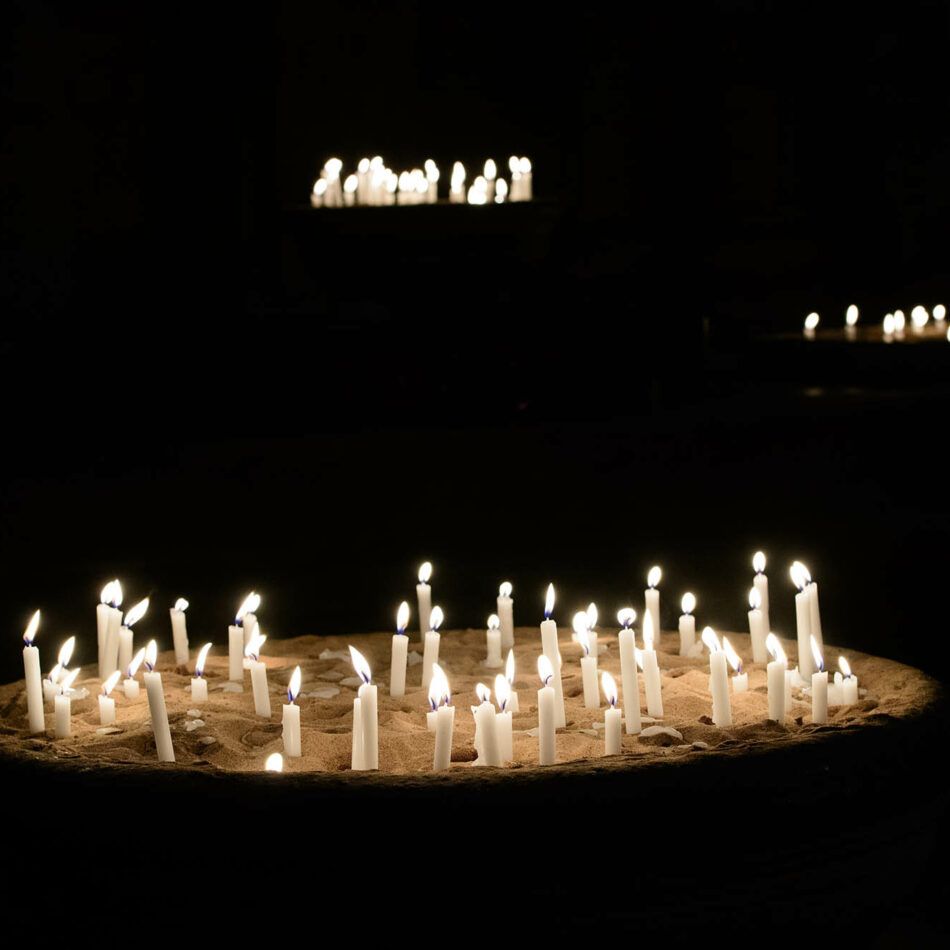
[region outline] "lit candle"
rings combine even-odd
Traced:
[[[815,331],[820,321],[819,313],[813,312],[807,315],[804,322],[804,336],[808,339],[814,339],[815,335]]]
[[[120,582],[116,579],[111,582],[111,587],[108,595],[109,601],[109,609],[107,619],[107,626],[103,651],[103,665],[100,674],[100,678],[104,678],[111,674],[115,669],[121,669],[118,662],[119,650],[119,630],[122,618],[122,612],[120,608],[123,598],[123,592]]]
[[[59,681],[66,671],[66,668],[71,660],[75,645],[75,636],[71,636],[61,645],[56,666],[52,669],[48,678],[44,679],[42,686],[45,701],[53,702],[59,693],[58,685]]]
[[[661,680],[656,652],[654,645],[653,616],[648,610],[643,616],[643,629],[642,633],[644,646],[643,653],[643,667],[648,714],[655,718],[662,718],[663,712]]]
[[[533,197],[533,180],[532,165],[530,161],[527,157],[522,157],[519,162],[519,172],[521,177],[522,187],[522,193],[521,200],[527,201],[531,201]]]
[[[898,309],[893,313],[893,325],[895,333],[899,339],[903,339],[906,322],[905,315],[902,310]]]
[[[750,589],[748,601],[750,608],[748,612],[748,619],[753,657],[753,662],[766,662],[768,658],[765,642],[768,632],[762,608],[761,594],[759,588],[754,586]]]
[[[117,669],[103,683],[100,694],[98,698],[100,721],[100,726],[107,726],[115,723],[115,700],[111,698],[110,694],[118,682],[121,672]]]
[[[696,597],[690,592],[686,592],[681,599],[681,607],[683,612],[679,619],[680,648],[679,656],[689,656],[695,644],[695,618],[692,614],[696,606]]]
[[[487,657],[484,665],[489,668],[500,668],[503,664],[501,654],[502,638],[499,615],[491,614],[487,619],[486,641]]]
[[[175,762],[175,755],[171,738],[162,683],[161,674],[154,669],[157,658],[157,646],[155,640],[150,640],[146,648],[145,655],[145,665],[146,671],[143,677],[145,683],[149,708],[159,762]]]
[[[892,314],[888,313],[884,317],[882,321],[882,331],[885,342],[891,342],[895,327],[895,322]]]
[[[39,650],[34,645],[40,619],[40,613],[38,609],[31,618],[23,634],[24,647],[23,652],[24,673],[27,698],[28,722],[30,732],[34,734],[45,732],[45,721]]]
[[[827,723],[828,713],[828,674],[824,667],[823,657],[817,640],[813,634],[810,645],[816,668],[811,677],[812,701],[812,722],[818,724]]]
[[[397,610],[397,631],[392,638],[390,684],[390,695],[394,697],[401,697],[405,695],[405,685],[407,665],[408,643],[408,637],[406,631],[410,616],[410,609],[408,603],[403,601]]]
[[[355,206],[356,201],[356,193],[359,182],[358,176],[354,173],[350,173],[344,181],[343,186],[344,206],[349,207]]]
[[[786,684],[787,658],[781,645],[775,634],[770,632],[766,640],[767,649],[773,658],[767,667],[768,719],[783,723],[786,713]]]
[[[811,628],[811,616],[810,595],[806,589],[810,579],[807,569],[801,562],[795,561],[789,570],[793,582],[799,589],[799,593],[795,595],[795,599],[797,630],[798,662],[801,676],[807,679],[813,671],[812,657],[810,648]]]
[[[730,726],[732,722],[731,707],[729,693],[728,674],[726,657],[718,638],[713,629],[708,626],[703,629],[702,640],[710,651],[709,657],[710,669],[710,688],[712,696],[712,718],[715,725],[721,728]]]
[[[596,660],[590,656],[589,617],[587,611],[580,611],[573,617],[573,627],[576,638],[582,649],[581,667],[585,708],[590,709],[599,709],[599,693],[597,681],[597,669]]]
[[[269,755],[265,761],[264,770],[268,772],[281,773],[283,772],[284,766],[283,756],[278,752],[274,752]]]
[[[362,752],[360,769],[365,770],[375,770],[379,767],[377,687],[371,683],[371,670],[366,660],[359,651],[350,646],[351,659],[354,669],[363,681],[358,692]]]
[[[603,690],[604,696],[609,708],[605,712],[605,738],[604,755],[614,755],[621,753],[621,728],[622,710],[616,706],[618,696],[616,684],[612,676],[604,670],[601,674],[601,686]]]
[[[732,688],[734,693],[743,692],[748,691],[748,674],[743,672],[743,665],[741,659],[725,635],[723,638],[723,649],[730,665],[734,669],[734,674],[732,678]]]
[[[54,705],[54,737],[58,739],[68,737],[71,733],[71,687],[79,672],[78,667],[70,672],[65,672],[58,685]]]
[[[423,658],[422,687],[427,688],[431,680],[433,665],[439,662],[440,635],[438,631],[444,619],[444,613],[438,605],[431,609],[429,620],[430,629],[425,635]]]
[[[508,165],[511,178],[511,187],[509,197],[510,201],[515,202],[523,200],[523,185],[520,167],[520,161],[519,157],[514,155],[509,158]]]
[[[501,762],[506,763],[513,761],[513,733],[512,712],[509,707],[510,695],[510,687],[505,675],[498,673],[495,678],[495,695],[498,708],[495,721]]]
[[[433,677],[429,689],[429,700],[435,712],[435,742],[433,766],[434,772],[450,768],[454,725],[454,706],[450,705],[450,695],[449,684],[442,670],[438,668],[437,676]]]
[[[418,572],[417,597],[420,631],[420,639],[424,638],[426,633],[434,628],[431,626],[432,592],[429,583],[433,569],[432,564],[426,560],[419,568]],[[429,685],[426,681],[423,685]]]
[[[170,614],[176,665],[187,665],[189,661],[189,653],[185,611],[186,611],[190,603],[184,598],[177,598],[174,607],[170,608]]]
[[[466,173],[462,162],[456,161],[453,166],[450,183],[450,190],[449,199],[450,203],[465,203],[465,183]]]
[[[301,669],[297,666],[291,676],[287,691],[288,702],[282,706],[282,736],[285,755],[289,757],[300,757],[302,753],[301,749],[300,708],[294,703],[301,687]]]
[[[208,694],[207,683],[203,676],[206,660],[212,645],[210,642],[204,645],[199,652],[196,660],[194,674],[191,680],[191,697],[193,702],[206,702],[208,698]]]
[[[656,588],[662,578],[662,572],[659,566],[655,566],[650,569],[647,578],[648,587],[645,593],[645,605],[644,628],[645,629],[646,614],[650,614],[652,618],[652,628],[654,640],[654,649],[659,649],[661,637],[659,592]]]
[[[271,711],[265,664],[260,660],[260,650],[267,638],[256,631],[244,651],[249,663],[256,716],[270,719]]]
[[[556,757],[556,747],[555,724],[556,713],[555,708],[556,697],[554,688],[550,685],[554,677],[554,666],[546,655],[542,654],[538,659],[538,672],[543,686],[537,691],[539,726],[539,765],[545,765],[554,764]]]
[[[121,618],[121,611],[116,610],[122,599],[121,585],[117,579],[107,583],[102,589],[96,611],[98,651],[98,666],[100,679],[106,678],[113,670],[106,670],[109,663],[110,631],[113,624],[117,637],[118,629],[118,623]],[[117,653],[113,669],[117,668]]]
[[[494,160],[490,158],[485,161],[483,172],[483,176],[486,182],[486,200],[490,203],[494,201],[495,193],[495,182],[497,175],[497,166]]]
[[[229,680],[243,687],[244,675],[244,652],[245,642],[244,619],[247,614],[256,608],[255,604],[259,602],[259,597],[253,592],[244,599],[236,614],[235,623],[229,626]]]
[[[769,592],[768,579],[765,573],[766,563],[766,557],[763,551],[757,551],[753,556],[752,564],[755,572],[754,585],[759,594],[760,604],[759,608],[762,612],[764,626],[766,633],[770,630],[769,609]],[[764,662],[767,658],[767,652],[760,661],[754,654],[753,662]]]
[[[514,688],[515,672],[516,674],[514,650],[510,649],[507,655],[505,676],[510,688],[510,693],[507,708],[512,714],[520,712],[520,705],[517,691]]]
[[[496,606],[497,613],[500,620],[502,639],[501,644],[503,649],[511,649],[514,644],[513,601],[512,595],[513,587],[509,581],[500,583]]]
[[[490,699],[491,693],[489,688],[485,684],[479,683],[476,687],[476,694],[481,701],[475,711],[476,732],[479,738],[479,759],[476,764],[497,767],[502,764],[500,749],[497,732],[495,708]]]
[[[552,582],[547,589],[545,608],[545,619],[541,624],[542,648],[544,654],[551,663],[553,687],[555,695],[555,716],[556,728],[562,728],[566,726],[566,716],[564,704],[561,674],[561,662],[556,623],[551,618],[555,601],[555,590]]]
[[[133,606],[126,614],[124,622],[120,628],[119,635],[118,669],[125,669],[131,661],[133,654],[133,635],[132,628],[145,614],[149,605],[149,598],[147,597]]]
[[[810,575],[808,576],[809,582],[806,588],[806,592],[809,596],[810,626],[810,632],[815,638],[819,647],[823,652],[824,648],[818,594],[818,586],[817,581],[813,580]]]
[[[425,167],[427,187],[427,202],[434,205],[438,200],[438,184],[440,173],[438,168],[433,160],[427,159],[424,166]]]
[[[842,656],[838,660],[840,670],[843,676],[842,685],[842,704],[847,705],[853,704],[857,702],[859,697],[858,690],[858,678],[853,674],[847,659]]]
[[[595,603],[591,602],[588,606],[587,611],[587,629],[590,647],[589,654],[594,660],[596,670],[599,651],[598,638],[596,627],[599,617],[598,610]],[[599,702],[599,693],[598,695],[598,704]]]
[[[636,611],[628,607],[618,611],[617,618],[622,627],[618,635],[621,669],[621,685],[623,692],[623,706],[626,711],[625,726],[627,734],[638,734],[641,730],[641,720],[639,690],[639,678],[636,657],[635,636],[632,625],[636,618]]]
[[[922,332],[929,320],[929,314],[925,307],[921,305],[917,305],[912,308],[910,315],[913,329],[918,333]]]
[[[942,304],[938,304],[933,307],[932,314],[935,321],[941,323],[945,321],[946,317],[946,307]]]
[[[146,648],[140,648],[128,666],[126,672],[126,677],[123,681],[123,685],[124,693],[127,699],[137,699],[140,693],[139,684],[135,679],[136,672],[146,656]]]

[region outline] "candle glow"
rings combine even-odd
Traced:
[[[26,646],[32,646],[37,634],[40,618],[40,611],[38,608],[32,616],[23,634],[23,640]]]
[[[637,615],[635,609],[628,607],[620,609],[617,614],[617,619],[618,621],[624,629],[629,629],[635,621]]]
[[[553,612],[555,601],[555,591],[553,583],[550,583],[547,589],[545,602],[544,615],[546,619],[550,619]]]
[[[102,685],[101,691],[101,695],[107,697],[109,696],[117,684],[122,671],[116,670],[106,679]]]
[[[207,657],[212,645],[209,641],[201,649],[198,654],[195,665],[195,676],[199,678],[203,676],[204,668]]]
[[[149,602],[149,598],[147,597],[136,604],[126,613],[123,624],[125,627],[130,628],[142,618],[148,610]]]
[[[601,674],[601,687],[608,705],[613,708],[617,706],[618,692],[615,680],[610,673],[605,670]]]
[[[763,551],[757,551],[753,556],[752,562],[754,571],[759,574],[764,573],[766,566],[766,557]]]
[[[139,667],[146,658],[146,648],[145,647],[139,649],[127,667],[126,675],[128,679],[133,679]],[[150,643],[154,644],[154,640]]]
[[[742,674],[742,660],[732,646],[727,637],[723,636],[722,646],[730,665],[736,674]]]
[[[178,598],[175,603],[174,609],[183,612],[187,610],[189,606],[189,601],[184,598]]]
[[[268,772],[282,773],[284,768],[284,763],[282,754],[278,752],[275,752],[266,757],[264,769]]]
[[[267,636],[256,631],[251,637],[247,645],[244,649],[244,655],[255,662],[259,662],[260,653],[261,649],[267,638]]]
[[[256,613],[260,605],[261,601],[260,595],[252,591],[244,600],[237,611],[235,623],[239,626],[243,625],[243,621],[246,614],[251,613]]]
[[[149,641],[145,649],[144,659],[145,663],[145,667],[148,672],[153,672],[157,659],[157,645],[155,639]]]
[[[658,566],[653,566],[649,571],[647,577],[647,583],[649,588],[654,589],[659,583],[662,576],[662,569]]]

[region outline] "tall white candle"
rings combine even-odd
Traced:
[[[361,734],[362,746],[362,770],[375,770],[379,767],[377,687],[371,683],[371,670],[366,660],[358,650],[349,646],[353,668],[364,682],[359,688]]]
[[[440,771],[450,767],[454,724],[454,707],[450,705],[450,691],[448,682],[441,668],[436,666],[429,688],[429,701],[433,711],[430,715],[434,717],[432,729],[435,733],[435,744],[433,766],[433,771]]]
[[[169,610],[171,622],[176,664],[181,665],[187,665],[189,661],[189,653],[185,610],[186,611],[190,603],[184,598],[178,598],[174,606]]]
[[[397,631],[392,638],[390,684],[390,695],[394,697],[401,697],[405,695],[405,686],[408,650],[408,638],[406,631],[410,615],[410,609],[407,602],[403,601],[397,610]]]
[[[660,611],[660,601],[659,592],[656,588],[662,578],[662,572],[660,566],[653,566],[648,573],[647,579],[648,587],[645,592],[645,614],[651,614],[654,642],[653,649],[659,649],[661,638]]]
[[[545,607],[545,619],[541,624],[542,648],[544,654],[551,663],[552,673],[552,680],[555,697],[555,716],[556,728],[562,728],[566,726],[566,720],[561,673],[561,663],[556,622],[551,617],[555,601],[555,592],[553,583],[548,586]]]
[[[509,649],[506,661],[505,676],[510,688],[510,693],[507,708],[512,714],[520,712],[520,706],[518,694],[514,687],[515,676],[516,672],[515,665],[515,658],[513,649]]]
[[[431,611],[429,620],[431,627],[425,635],[423,658],[422,683],[423,688],[428,688],[432,675],[433,666],[439,662],[440,639],[439,628],[444,620],[444,614],[440,606],[435,606]]]
[[[807,681],[813,671],[813,664],[810,646],[811,630],[811,616],[810,595],[806,588],[810,580],[807,569],[801,562],[795,561],[790,570],[792,581],[799,589],[799,593],[795,595],[798,659],[798,663],[801,676]]]
[[[23,635],[24,646],[23,653],[24,672],[27,700],[28,722],[30,732],[34,734],[45,732],[45,719],[41,675],[40,658],[38,648],[33,645],[40,621],[40,613],[38,609],[31,618]]]
[[[654,646],[653,618],[651,612],[645,612],[643,619],[643,629],[642,633],[644,645],[643,654],[643,669],[648,713],[652,718],[663,718],[663,710],[661,680],[656,651]]]
[[[621,753],[621,728],[622,710],[616,706],[618,696],[616,684],[613,678],[607,671],[602,671],[601,676],[601,684],[608,707],[605,713],[605,738],[604,755],[614,755]]]
[[[358,696],[354,698],[353,707],[353,718],[351,752],[351,770],[356,771],[364,770],[364,751],[362,729],[361,698]]]
[[[429,582],[431,578],[433,568],[431,563],[426,561],[418,569],[417,599],[419,618],[420,639],[424,638],[426,633],[433,629],[430,616],[432,608],[432,592]],[[427,680],[424,685],[428,685]]]
[[[786,713],[786,683],[787,659],[783,649],[777,637],[770,632],[767,638],[767,648],[773,659],[767,666],[768,719],[783,723]]]
[[[495,679],[495,695],[498,708],[496,715],[496,730],[498,738],[499,752],[502,763],[510,763],[513,759],[513,734],[512,713],[509,707],[510,695],[510,687],[505,675],[498,673]]]
[[[244,651],[249,663],[256,715],[269,719],[271,715],[271,709],[265,664],[260,659],[260,651],[267,637],[256,631]]]
[[[599,692],[597,680],[597,670],[596,659],[590,655],[591,649],[589,630],[589,615],[585,610],[575,614],[573,621],[575,636],[582,649],[581,668],[585,709],[599,709]]]
[[[301,746],[300,715],[300,709],[295,703],[296,698],[299,693],[301,684],[301,669],[297,666],[291,676],[287,691],[288,702],[282,706],[282,736],[284,752],[288,757],[300,757],[302,753]]]
[[[758,591],[763,619],[763,624],[767,634],[770,630],[769,603],[769,594],[768,579],[765,573],[766,563],[766,557],[763,551],[757,551],[753,556],[753,568],[755,572],[754,581],[754,587]],[[767,655],[767,651],[762,660],[758,659],[754,653],[753,662],[765,662]]]
[[[723,650],[728,661],[734,672],[732,679],[732,688],[734,693],[743,692],[748,691],[748,674],[743,672],[743,666],[742,661],[738,654],[732,646],[727,637],[723,636]]]
[[[496,602],[496,609],[500,621],[503,649],[511,649],[514,644],[513,601],[512,595],[513,589],[511,582],[505,581],[499,585],[499,592]]]
[[[856,703],[859,697],[858,688],[858,680],[857,676],[853,675],[849,662],[842,655],[838,661],[840,670],[843,677],[841,688],[842,692],[841,696],[843,704],[848,705]]]
[[[479,756],[483,765],[497,767],[502,764],[500,749],[497,733],[495,708],[490,699],[490,689],[483,684],[479,683],[476,688],[476,693],[481,701],[475,711],[476,728],[480,738],[480,747]]]
[[[500,627],[500,618],[495,614],[491,614],[488,618],[487,622],[486,639],[486,657],[485,666],[489,668],[500,668],[503,664],[501,655],[502,639],[502,635]]]
[[[690,592],[686,592],[681,599],[681,608],[683,612],[679,619],[680,651],[679,656],[689,656],[695,644],[695,618],[692,614],[696,606],[696,597]]]
[[[632,625],[636,618],[636,612],[630,607],[619,610],[617,617],[622,626],[618,636],[621,667],[621,685],[623,693],[623,707],[626,711],[625,716],[625,728],[627,734],[638,734],[641,730],[641,719],[639,689],[639,678],[636,658],[635,637]]]
[[[103,683],[100,694],[98,698],[100,721],[100,726],[107,726],[115,723],[115,700],[109,696],[120,678],[121,672],[117,669]]]
[[[64,674],[58,685],[58,691],[54,703],[54,736],[58,739],[68,737],[71,733],[71,687],[79,672],[79,667]]]
[[[539,748],[539,765],[549,765],[556,761],[556,729],[555,691],[551,685],[554,675],[554,668],[548,657],[543,654],[538,659],[538,672],[543,686],[538,690],[537,699],[539,722],[538,728]]]
[[[109,598],[110,607],[108,613],[104,647],[103,667],[100,674],[101,678],[105,678],[116,669],[121,669],[118,664],[119,646],[119,633],[122,617],[122,612],[120,608],[123,598],[123,591],[119,581],[115,578],[111,583]]]
[[[140,693],[138,681],[134,678],[139,667],[145,658],[146,652],[146,648],[140,648],[130,663],[126,670],[126,676],[123,682],[124,693],[127,699],[137,699]]]
[[[149,598],[147,597],[133,606],[126,614],[124,622],[120,628],[119,635],[118,669],[123,670],[127,668],[133,656],[133,636],[132,627],[146,614],[149,604]]]
[[[753,662],[760,663],[768,661],[768,654],[765,643],[768,632],[764,613],[761,607],[761,593],[757,587],[752,587],[749,593],[749,606],[748,619],[753,657]]]
[[[161,676],[154,668],[157,658],[157,646],[155,641],[151,640],[146,647],[145,660],[146,671],[143,677],[145,683],[153,731],[156,743],[159,762],[175,762],[175,756],[170,731]]]
[[[208,698],[207,682],[204,678],[204,669],[207,657],[212,645],[210,642],[204,645],[199,652],[196,661],[194,675],[191,680],[191,697],[193,702],[206,702]]]
[[[811,678],[812,700],[812,722],[818,724],[827,723],[828,715],[828,674],[824,667],[823,657],[816,637],[812,634],[811,641],[811,647],[816,669]]]

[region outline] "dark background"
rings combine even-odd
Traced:
[[[151,593],[156,608],[140,627],[169,643],[165,607],[187,595],[191,636],[224,642],[225,625],[248,588],[263,593],[262,624],[273,635],[386,628],[424,557],[435,561],[435,593],[451,626],[481,624],[502,578],[514,581],[517,620],[533,624],[548,580],[558,584],[560,620],[594,598],[605,621],[627,601],[640,609],[647,567],[661,563],[666,626],[686,588],[698,593],[700,623],[742,627],[754,549],[768,552],[775,629],[790,635],[794,621],[788,563],[803,558],[820,584],[826,640],[899,658],[944,677],[949,659],[942,604],[950,526],[945,483],[947,346],[842,346],[780,339],[815,308],[833,325],[852,301],[875,323],[886,310],[947,302],[950,144],[947,3],[891,5],[732,2],[627,10],[596,2],[561,16],[548,7],[324,2],[245,5],[238,9],[11,3],[4,32],[0,380],[5,426],[0,542],[5,593],[0,618],[12,645],[33,608],[42,607],[44,660],[67,633],[80,633],[91,662],[94,607],[102,583],[118,574],[131,602]],[[537,202],[499,208],[415,208],[309,213],[305,200],[321,163],[335,153],[348,163],[379,151],[397,168],[434,156],[446,176],[451,161],[531,155]],[[18,676],[18,648],[0,655],[3,679]]]

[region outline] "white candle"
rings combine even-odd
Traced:
[[[268,772],[282,773],[284,768],[283,756],[279,752],[274,752],[269,755],[265,761],[264,770]]]
[[[244,656],[244,634],[243,627],[238,625],[230,625],[228,638],[229,646],[229,681],[243,686],[244,670],[243,660]]]
[[[212,644],[209,642],[204,645],[199,652],[195,665],[194,675],[191,680],[191,697],[193,702],[207,702],[208,696],[207,683],[203,676],[205,663]]]
[[[823,662],[817,644],[813,637],[816,664],[819,668],[811,676],[812,700],[812,722],[816,724],[825,724],[828,720],[828,673],[823,668]]]
[[[73,655],[76,640],[75,636],[71,636],[62,644],[58,653],[57,663],[51,671],[48,677],[43,680],[42,687],[44,701],[53,702],[60,691],[59,684]]]
[[[98,698],[100,721],[100,726],[107,726],[115,723],[115,700],[110,695],[121,675],[120,671],[116,670],[105,681],[102,686],[101,692]]]
[[[711,627],[707,626],[702,633],[702,640],[710,651],[709,657],[710,671],[710,686],[712,697],[712,718],[715,725],[721,728],[731,726],[732,720],[726,656],[715,633]]]
[[[515,659],[513,649],[509,649],[506,664],[505,676],[510,688],[510,693],[507,708],[512,714],[520,712],[520,706],[518,694],[514,688],[515,672]]]
[[[581,663],[582,678],[585,708],[590,709],[599,709],[599,692],[597,680],[597,668],[596,659],[590,655],[591,646],[588,626],[589,622],[588,612],[582,611],[575,614],[573,621],[575,636],[580,645],[583,652]]]
[[[260,659],[260,651],[267,637],[255,631],[251,640],[245,648],[244,652],[249,661],[255,710],[257,716],[270,719],[271,710],[266,671],[266,666]]]
[[[642,634],[644,643],[643,658],[643,667],[648,714],[655,718],[662,718],[663,712],[661,680],[656,652],[654,646],[653,617],[649,611],[644,613]]]
[[[480,682],[476,687],[476,693],[481,701],[475,710],[476,730],[480,738],[479,760],[482,765],[497,767],[502,764],[497,732],[495,707],[490,700],[490,689]]]
[[[695,618],[692,614],[696,606],[696,597],[690,592],[686,592],[681,599],[681,608],[683,612],[679,619],[680,651],[679,656],[689,656],[695,644]]]
[[[45,732],[45,719],[39,650],[33,644],[37,632],[40,619],[40,613],[38,609],[31,618],[23,635],[24,644],[23,655],[24,672],[27,700],[28,722],[30,732],[34,734]]]
[[[811,634],[815,637],[820,650],[824,650],[818,595],[818,586],[816,581],[811,581],[807,586],[806,591],[809,595],[810,623]]]
[[[617,697],[617,688],[614,679],[606,670],[601,673],[601,684],[608,707],[605,713],[605,736],[604,755],[614,755],[621,753],[621,730],[622,710],[616,707]]]
[[[859,695],[858,690],[858,678],[852,673],[849,662],[843,657],[839,657],[839,667],[843,676],[841,687],[841,694],[842,704],[849,705],[858,702]]]
[[[734,672],[732,679],[732,688],[734,693],[743,692],[748,691],[748,674],[743,672],[742,660],[732,646],[727,637],[723,636],[723,650],[728,661]]]
[[[126,677],[123,681],[123,687],[126,698],[131,700],[139,697],[139,684],[135,679],[136,672],[145,658],[146,652],[146,648],[141,648],[133,658],[126,671]]]
[[[496,731],[498,738],[499,752],[502,763],[510,763],[513,759],[513,732],[512,713],[509,707],[510,693],[510,686],[504,674],[497,674],[495,680],[495,695],[498,708],[496,715]]]
[[[765,643],[768,632],[763,610],[761,608],[761,593],[757,587],[753,587],[749,593],[749,606],[748,619],[753,657],[753,662],[760,663],[768,661],[768,654]]]
[[[495,614],[491,614],[488,618],[487,622],[486,639],[486,657],[485,666],[489,668],[499,668],[503,665],[501,655],[502,639],[502,635],[500,627],[500,618]]]
[[[110,601],[104,647],[103,667],[100,676],[107,677],[116,669],[121,669],[118,664],[119,644],[119,630],[122,618],[122,612],[119,608],[123,599],[123,594],[120,582],[116,579],[111,582],[111,588],[108,596]]]
[[[175,762],[175,755],[171,738],[162,683],[161,674],[153,669],[157,659],[157,644],[152,639],[146,647],[145,659],[146,671],[143,677],[145,684],[159,762]]]
[[[378,723],[377,687],[371,683],[371,670],[366,660],[358,650],[349,646],[353,668],[364,682],[359,688],[358,696],[360,703],[360,727],[362,746],[361,768],[366,771],[379,769]]]
[[[497,175],[497,166],[494,160],[490,158],[484,163],[483,172],[483,176],[486,182],[486,199],[489,204],[494,201],[495,191],[495,182]]]
[[[512,595],[513,587],[509,581],[500,583],[498,596],[496,602],[496,609],[500,620],[503,649],[511,649],[514,644],[513,601]]]
[[[432,729],[435,733],[435,743],[433,765],[433,771],[439,771],[450,767],[454,724],[454,707],[450,705],[450,691],[448,681],[440,667],[436,666],[429,688],[429,701],[433,711],[430,715],[434,717]]]
[[[767,666],[768,719],[783,723],[786,713],[786,684],[787,658],[777,637],[770,632],[767,638],[767,648],[773,659]]]
[[[100,595],[100,602],[96,608],[98,655],[98,669],[100,680],[105,678],[110,674],[106,670],[110,626],[116,607],[115,600],[121,601],[122,595],[120,582],[116,579],[105,584]]]
[[[652,621],[654,644],[652,649],[659,649],[661,638],[659,591],[655,588],[662,578],[662,572],[659,566],[654,566],[649,570],[647,579],[648,587],[645,593],[645,615],[650,614]],[[644,616],[644,630],[646,621]]]
[[[64,675],[60,682],[54,704],[54,737],[58,739],[68,737],[71,733],[71,686],[79,672],[79,667]]]
[[[541,624],[542,648],[544,654],[551,663],[553,688],[555,695],[555,720],[557,728],[562,728],[566,726],[566,720],[561,673],[561,662],[556,623],[551,618],[555,601],[555,590],[552,582],[547,591],[545,609],[545,619]]]
[[[425,634],[433,629],[430,616],[432,608],[432,591],[428,582],[431,578],[433,568],[431,563],[426,561],[418,568],[418,583],[416,588],[420,630],[420,639],[424,638]],[[426,681],[423,685],[428,685]]]
[[[407,602],[403,601],[397,610],[397,632],[392,636],[390,686],[390,695],[394,697],[401,697],[405,695],[405,685],[407,665],[408,645],[408,637],[405,632],[409,621],[410,609]]]
[[[121,627],[119,633],[118,669],[122,670],[127,668],[133,656],[133,635],[132,628],[145,614],[149,605],[149,599],[147,597],[133,606],[126,614],[124,622]]]
[[[754,581],[754,586],[759,595],[764,628],[767,634],[770,630],[769,607],[769,594],[768,579],[765,573],[766,559],[764,552],[758,550],[753,556],[753,568],[755,572]],[[753,653],[753,662],[765,662],[768,656],[767,651],[761,660]]]
[[[423,658],[422,683],[423,688],[428,688],[431,681],[433,666],[439,662],[440,635],[438,630],[444,620],[444,613],[438,605],[431,610],[430,619],[431,628],[425,635]]]
[[[556,721],[555,698],[555,691],[551,685],[554,675],[554,668],[548,657],[543,654],[538,658],[538,670],[542,685],[537,694],[539,725],[539,765],[549,765],[554,763],[556,759],[556,742],[555,727]]]
[[[639,678],[636,658],[635,637],[632,625],[636,618],[636,612],[630,607],[619,610],[617,617],[622,626],[618,636],[621,667],[621,685],[623,693],[623,707],[626,711],[625,720],[626,734],[638,734],[641,730],[641,721],[639,687]]]
[[[291,676],[287,691],[288,702],[282,706],[282,734],[284,753],[289,757],[300,757],[302,753],[301,746],[300,715],[300,709],[295,703],[296,698],[299,693],[301,684],[301,671],[298,665]]]
[[[364,770],[364,754],[362,729],[361,701],[359,695],[354,699],[353,706],[353,719],[351,753],[351,770],[355,771]]]
[[[186,611],[190,603],[184,598],[178,598],[174,606],[169,610],[171,621],[176,664],[181,665],[187,665],[189,660],[189,653],[185,611]]]
[[[801,562],[795,561],[791,567],[790,572],[793,582],[800,590],[795,596],[798,655],[798,662],[801,675],[807,680],[813,671],[813,666],[810,646],[811,630],[811,616],[810,595],[806,588],[810,580],[807,569]]]

